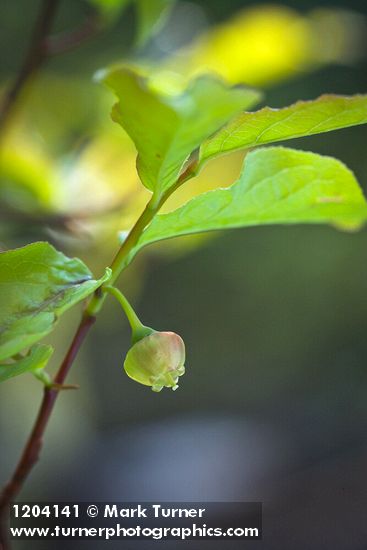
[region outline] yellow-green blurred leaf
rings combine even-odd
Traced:
[[[54,202],[54,190],[55,177],[54,166],[43,150],[29,139],[17,136],[17,137],[5,142],[0,153],[0,201],[13,208],[28,211],[40,210],[49,208]]]
[[[191,77],[195,75],[210,71],[217,73],[232,83],[243,82],[252,85],[263,87],[286,78],[303,75],[305,71],[312,70],[326,63],[341,62],[358,58],[364,51],[365,27],[362,16],[349,11],[326,8],[305,14],[284,5],[266,5],[254,6],[240,11],[227,21],[214,27],[183,48],[168,61],[168,67]]]

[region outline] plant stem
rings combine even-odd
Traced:
[[[129,256],[135,246],[138,242],[141,235],[145,229],[159,211],[163,205],[175,190],[191,178],[196,175],[197,163],[196,155],[193,155],[192,161],[188,163],[187,167],[181,174],[174,185],[158,197],[154,193],[151,197],[144,210],[133,227],[130,231],[126,239],[121,246],[111,264],[112,275],[108,282],[109,287],[113,285],[123,270],[127,267],[129,260]],[[87,312],[92,315],[96,315],[102,307],[106,295],[97,290],[87,308]]]
[[[58,394],[59,390],[52,386],[45,389],[42,403],[33,428],[18,464],[10,480],[3,490],[0,499],[0,550],[8,550],[7,521],[9,505],[13,502],[38,459],[44,434]],[[68,351],[53,381],[54,385],[62,386],[85,337],[96,318],[96,314],[102,306],[106,295],[99,288],[94,295],[89,305],[85,311],[79,326]],[[109,284],[115,281],[125,266],[127,256],[135,245],[144,229],[150,222],[168,196],[168,193],[158,201],[153,201],[153,196],[134,226],[111,264],[112,274]]]
[[[124,311],[129,323],[132,330],[132,342],[134,343],[138,341],[148,335],[154,332],[154,330],[142,324],[135,311],[127,299],[121,291],[115,287],[103,285],[103,289],[104,291],[109,293],[114,296],[121,306]]]
[[[44,387],[44,396],[34,426],[26,444],[18,464],[10,480],[3,490],[0,499],[0,546],[1,550],[6,550],[9,548],[7,540],[6,526],[8,514],[8,507],[14,500],[20,491],[33,466],[38,460],[43,440],[44,433],[54,407],[56,399],[60,390],[53,388]],[[67,353],[52,383],[62,386],[77,354],[89,330],[95,321],[95,317],[84,315],[80,323]]]
[[[169,197],[164,196],[158,201],[156,202],[153,195],[135,224],[129,233],[126,239],[121,246],[110,266],[112,273],[111,277],[108,282],[109,286],[113,285],[127,264],[127,260],[130,253],[138,241],[142,233],[146,227],[151,221],[159,210],[164,202]],[[96,315],[101,308],[105,299],[106,295],[97,291],[87,307],[87,312],[92,315]]]
[[[45,47],[45,40],[51,29],[58,5],[61,0],[42,0],[40,11],[34,29],[30,44],[18,75],[9,90],[5,95],[2,103],[0,107],[0,131],[3,131],[10,119],[23,89],[40,68],[47,59],[47,50]]]
[[[7,524],[8,510],[9,506],[14,500],[20,491],[33,466],[37,462],[42,444],[43,437],[59,391],[53,386],[45,389],[42,403],[33,428],[18,464],[10,480],[3,490],[0,499],[0,550],[9,550],[6,522]],[[63,384],[84,339],[95,320],[95,315],[100,310],[106,295],[98,289],[85,312],[68,351],[53,381],[54,384],[59,386]],[[109,282],[115,281],[123,269],[126,258],[129,253],[138,240],[141,234],[166,199],[162,197],[155,207],[151,207],[152,199],[148,204],[134,226],[111,264],[112,276]]]
[[[9,550],[7,531],[8,510],[10,505],[18,495],[31,471],[39,457],[45,431],[59,392],[63,385],[68,373],[87,334],[96,319],[96,315],[102,307],[106,294],[101,287],[97,290],[85,311],[68,351],[50,387],[45,387],[43,400],[33,428],[22,454],[19,462],[10,480],[5,487],[0,497],[0,550]],[[191,163],[177,180],[176,184],[159,197],[153,195],[117,253],[110,266],[112,275],[108,282],[108,286],[113,284],[128,264],[128,257],[145,229],[171,194],[181,185],[195,174],[196,163]],[[143,329],[152,330],[142,325]]]

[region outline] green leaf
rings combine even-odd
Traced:
[[[51,332],[59,316],[74,305],[83,300],[92,293],[110,276],[108,271],[100,280],[94,280],[90,271],[82,261],[76,258],[70,259],[46,242],[37,242],[21,248],[0,253],[0,360],[4,360],[15,355],[24,349],[30,346]]]
[[[39,371],[45,367],[53,352],[52,346],[46,345],[41,345],[37,344],[30,349],[27,355],[11,363],[0,365],[0,382],[2,382],[13,377],[20,375],[26,372],[31,372],[37,375]]]
[[[346,96],[324,95],[313,101],[300,101],[283,109],[273,109],[266,107],[256,112],[250,113],[242,113],[202,145],[200,155],[200,164],[204,164],[207,160],[216,156],[236,150],[279,141],[326,132],[351,126],[367,123],[367,95]]]
[[[241,227],[275,224],[316,223],[328,223],[351,229],[360,226],[367,218],[367,203],[352,172],[338,160],[312,153],[277,147],[273,147],[250,152],[246,157],[243,171],[238,181],[228,188],[211,191],[195,197],[183,206],[167,214],[158,215],[146,229],[128,261],[144,246],[160,240],[194,233]]]
[[[152,35],[158,31],[165,22],[169,14],[169,9],[173,4],[175,0],[135,0],[136,7],[138,18],[138,27],[136,43],[139,46],[143,45]]]
[[[209,76],[201,77],[192,82],[183,93],[169,93],[169,83],[172,87],[172,82],[158,82],[165,91],[161,91],[145,78],[128,68],[116,68],[104,74],[103,81],[118,95],[119,101],[113,108],[112,118],[123,127],[134,142],[138,152],[137,167],[139,175],[144,185],[158,196],[174,184],[188,156],[208,137],[216,131],[234,115],[243,109],[252,105],[259,100],[259,93],[242,87],[228,88],[221,81]]]

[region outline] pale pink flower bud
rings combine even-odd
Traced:
[[[170,387],[175,391],[177,387],[178,378],[184,374],[185,370],[184,364],[185,360],[185,346],[181,337],[173,332],[154,332],[149,335],[144,337],[133,345],[127,354],[124,364],[125,370],[129,377],[138,382],[147,386],[151,386],[153,391],[159,391],[164,387]]]

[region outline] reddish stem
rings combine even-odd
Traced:
[[[58,394],[60,390],[45,387],[44,396],[34,426],[19,462],[10,480],[3,490],[0,499],[0,550],[9,550],[9,546],[7,532],[8,510],[10,505],[19,493],[25,481],[39,457],[45,431],[56,401]],[[95,317],[84,314],[67,353],[56,375],[53,380],[54,384],[63,385],[67,375],[82,344],[89,330],[95,321]]]

